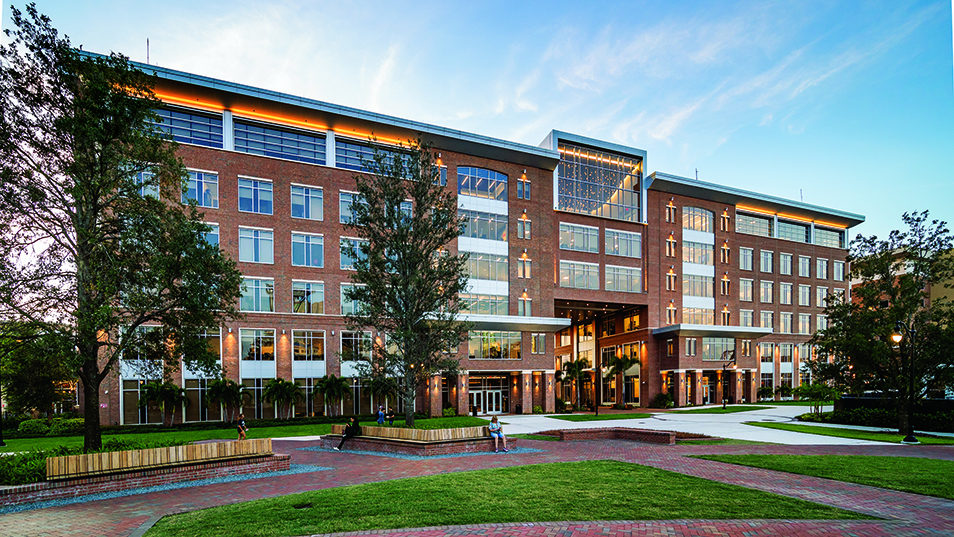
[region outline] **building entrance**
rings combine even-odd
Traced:
[[[505,393],[501,390],[481,390],[479,391],[470,391],[469,394],[471,412],[475,407],[477,410],[477,414],[501,414],[504,410]]]

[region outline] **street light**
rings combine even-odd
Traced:
[[[737,368],[735,350],[728,350],[723,352],[722,359],[723,359],[722,370],[723,398],[722,396],[723,404],[723,410],[726,410],[726,393],[728,389],[728,381],[726,373],[730,363],[733,370]]]
[[[906,443],[915,444],[919,443],[918,439],[913,435],[914,429],[912,421],[914,400],[915,395],[914,390],[914,369],[913,364],[915,352],[915,340],[916,330],[910,327],[902,321],[896,321],[896,332],[890,337],[899,348],[899,354],[903,357],[900,345],[906,335],[909,337],[908,342],[909,354],[907,362],[908,367],[909,389],[905,412],[906,412],[907,431],[902,443]]]

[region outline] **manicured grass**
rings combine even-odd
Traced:
[[[854,439],[893,443],[900,443],[904,436],[896,433],[888,433],[820,426],[784,423],[752,422],[747,422],[746,425],[803,433]],[[918,435],[918,440],[923,444],[946,445],[954,445],[954,438],[948,437],[937,437]]]
[[[762,445],[771,444],[767,442],[751,441],[735,439],[728,439],[718,438],[720,439],[698,440],[681,440],[677,439],[677,444],[686,445]]]
[[[457,416],[453,417],[447,417],[424,419],[415,419],[414,426],[415,429],[428,429],[461,428],[467,427],[486,426],[489,424],[489,419],[485,419],[468,416]],[[394,427],[404,428],[405,424],[404,420],[395,420]],[[372,421],[364,421],[362,425],[377,426],[376,422]],[[388,427],[388,425],[383,426]]]
[[[906,457],[857,456],[835,455],[706,455],[699,458],[817,477],[939,497],[954,500],[954,490],[951,486],[954,473],[954,461]]]
[[[617,413],[615,414],[601,414],[597,416],[594,414],[578,414],[550,415],[546,416],[549,418],[575,422],[612,420],[631,419],[641,419],[650,417],[652,414],[644,413]]]
[[[507,435],[508,438],[513,438],[530,440],[553,441],[559,441],[559,437],[555,436],[544,435],[534,434],[514,434],[512,435]]]
[[[438,475],[322,490],[192,512],[163,518],[145,535],[150,536],[181,535],[204,536],[239,535],[276,536],[449,525],[578,520],[740,519],[865,519],[864,515],[808,502],[619,461],[591,461],[536,465]]]
[[[802,400],[800,401],[791,400],[779,401],[772,401],[759,401],[751,404],[759,405],[772,406],[810,406],[813,404],[811,402]],[[831,402],[826,405],[831,407]]]
[[[735,405],[729,405],[724,409],[721,407],[701,408],[689,410],[678,410],[670,413],[710,414],[726,414],[751,411],[760,410],[764,410],[764,407],[757,406]]]

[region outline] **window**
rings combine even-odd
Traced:
[[[568,328],[559,332],[558,335],[559,340],[558,345],[561,346],[567,346],[572,344],[572,328]]]
[[[521,332],[497,331],[470,331],[468,346],[470,359],[511,360],[521,360]]]
[[[818,258],[816,261],[816,279],[828,279],[828,259]]]
[[[773,218],[767,217],[763,217],[741,213],[736,213],[736,232],[767,237],[773,237]]]
[[[524,199],[528,200],[531,199],[531,182],[524,177],[518,179],[517,191],[517,195],[518,199]]]
[[[666,276],[666,289],[669,291],[675,291],[677,288],[677,276],[673,269],[670,269]]]
[[[761,327],[766,328],[774,328],[774,312],[768,311],[761,311],[760,314],[760,319]]]
[[[682,311],[682,321],[689,324],[708,325],[714,325],[714,310],[706,308],[698,308],[684,307]]]
[[[798,333],[802,335],[806,335],[811,333],[811,314],[804,314],[800,313],[798,323]]]
[[[820,286],[816,288],[816,307],[825,307],[825,301],[828,294],[828,288]]]
[[[531,333],[531,354],[545,354],[546,350],[545,348],[546,334],[542,333]]]
[[[740,269],[749,271],[753,270],[753,262],[754,252],[752,248],[739,248]]]
[[[638,313],[631,313],[623,316],[623,331],[626,332],[634,331],[639,329],[640,317]]]
[[[793,263],[793,254],[781,253],[779,259],[779,273],[783,275],[792,275]]]
[[[818,331],[827,330],[828,326],[828,321],[826,315],[820,314],[816,316],[816,330]]]
[[[559,210],[606,218],[635,222],[641,221],[642,161],[639,157],[624,156],[603,151],[568,144],[560,143],[558,147],[561,159],[558,169],[558,181],[557,204]]]
[[[599,252],[598,243],[599,229],[594,227],[570,224],[561,222],[559,227],[560,237],[560,249],[597,253]]]
[[[685,338],[685,356],[696,356],[697,348],[696,350],[697,344],[697,338]]]
[[[774,252],[761,250],[760,253],[760,272],[771,273],[773,272],[773,262]]]
[[[610,255],[633,258],[641,258],[641,234],[636,232],[629,232],[616,230],[606,229],[604,233],[604,247],[606,255]]]
[[[324,284],[319,282],[309,282],[293,281],[292,285],[293,295],[293,313],[300,313],[320,314],[324,313]]]
[[[339,194],[339,222],[345,224],[352,223],[354,218],[352,210],[352,205],[355,203],[365,203],[359,194],[342,191]]]
[[[370,143],[349,140],[339,136],[335,140],[335,167],[363,171],[368,171],[366,164],[374,164],[374,151]],[[384,154],[385,161],[389,163],[393,160],[395,154],[382,146],[377,144],[378,151]]]
[[[683,279],[683,295],[697,297],[714,297],[714,278],[709,276],[689,275],[685,275]]]
[[[463,293],[458,296],[463,309],[472,314],[493,315],[508,315],[508,296],[504,295],[493,295],[465,294]]]
[[[355,261],[366,258],[367,254],[363,249],[367,247],[367,241],[365,240],[341,237],[339,241],[340,255],[340,269],[345,270],[354,270],[354,265]]]
[[[323,190],[318,188],[299,186],[291,186],[291,216],[294,218],[300,218],[319,221],[323,220]]]
[[[794,345],[790,343],[780,343],[778,347],[779,347],[779,351],[780,363],[792,363],[793,359],[793,353]],[[784,379],[784,373],[783,376]]]
[[[532,262],[530,259],[520,258],[517,261],[517,278],[531,278],[531,270]]]
[[[671,325],[676,323],[677,310],[673,303],[671,303],[666,307],[666,312],[667,324]]]
[[[246,329],[240,329],[240,333],[242,360],[255,361],[274,361],[275,357],[275,339],[274,330]]]
[[[212,224],[206,223],[210,229],[205,235],[205,241],[210,245],[218,247],[220,237],[219,228],[218,224]]]
[[[833,271],[832,269],[833,276],[833,280],[838,281],[844,281],[845,273],[845,263],[842,261],[833,261]]]
[[[567,261],[560,261],[560,287],[569,288],[591,289],[596,290],[600,289],[598,280],[599,270],[599,265],[597,264]]]
[[[741,327],[753,327],[753,310],[739,310],[739,319]]]
[[[751,350],[752,344],[751,340],[741,340],[741,356],[746,357],[751,357]]]
[[[667,357],[670,357],[674,355],[675,349],[674,340],[669,339],[671,340],[667,340],[666,349],[667,347]]]
[[[739,300],[749,302],[753,301],[753,293],[754,281],[750,279],[739,279]]]
[[[809,225],[791,222],[780,221],[778,223],[778,238],[804,243],[809,243],[810,231]]]
[[[667,239],[666,244],[666,257],[676,257],[676,251],[677,241],[671,233]]]
[[[792,333],[793,314],[789,312],[782,312],[780,315],[780,332],[783,333],[788,334]]]
[[[580,342],[584,342],[593,341],[594,337],[593,328],[592,322],[587,324],[581,325],[578,328],[578,338]]]
[[[319,235],[315,235],[299,233],[292,233],[292,266],[303,266],[319,268],[323,268],[323,237]]]
[[[730,280],[727,274],[722,277],[721,283],[721,296],[730,296]]]
[[[269,279],[245,278],[240,304],[241,311],[258,312],[274,312],[274,280]]]
[[[600,329],[601,337],[606,337],[610,336],[615,335],[616,331],[616,325],[615,318],[603,318],[600,322]]]
[[[508,176],[488,169],[472,167],[458,167],[458,194],[508,202],[507,190]]]
[[[135,181],[139,186],[139,195],[143,197],[150,197],[158,199],[160,196],[158,180],[155,179],[155,174],[151,172],[141,171],[136,174]]]
[[[773,303],[773,296],[774,282],[768,281],[760,281],[760,302],[765,303]]]
[[[669,223],[675,222],[675,218],[676,208],[671,199],[670,202],[667,204],[665,213],[666,215],[666,222]]]
[[[189,112],[170,109],[156,109],[158,119],[153,125],[167,137],[178,142],[216,148],[223,148],[223,129],[221,116],[202,115]]]
[[[815,227],[815,244],[817,245],[835,248],[844,248],[844,232],[839,230],[832,230]]]
[[[726,326],[730,326],[731,316],[731,312],[726,305],[721,312],[721,319],[722,325]]]
[[[509,281],[509,260],[507,256],[481,253],[470,253],[466,263],[465,268],[469,278],[473,279],[497,281]]]
[[[469,210],[459,210],[458,213],[463,220],[463,229],[460,236],[464,237],[502,241],[507,241],[507,227],[508,225],[507,216],[503,215]]]
[[[811,285],[799,285],[799,306],[811,306]]]
[[[344,361],[356,361],[361,360],[366,361],[370,360],[372,351],[372,336],[370,331],[357,331],[341,330],[341,359]]]
[[[273,232],[269,230],[265,230],[244,228],[239,228],[239,261],[245,262],[264,263],[270,264],[274,262],[273,245]]]
[[[355,299],[350,299],[348,296],[350,290],[356,287],[361,287],[351,284],[341,284],[340,291],[340,301],[341,315],[345,316],[350,315],[361,315],[363,307],[360,301]]]
[[[703,350],[702,359],[712,361],[725,361],[729,354],[727,353],[734,353],[735,349],[735,340],[732,338],[710,337],[703,337]]]
[[[765,363],[774,363],[774,343],[760,343],[759,348],[760,362]]]
[[[724,211],[720,218],[720,227],[721,231],[729,231],[730,227],[730,216],[727,211]]]
[[[714,265],[714,246],[710,244],[699,243],[690,241],[684,241],[683,246],[683,257],[682,259],[684,263],[692,263],[706,265]]]
[[[325,361],[325,332],[322,330],[304,331],[300,330],[292,330],[293,360],[300,361]]]
[[[239,210],[245,212],[249,212],[272,215],[273,205],[273,200],[272,183],[268,181],[257,180],[240,178],[238,181],[239,185]]]
[[[793,284],[789,283],[780,283],[779,303],[785,305],[791,305],[793,298]]]
[[[605,265],[605,290],[612,291],[634,293],[638,293],[642,292],[642,277],[640,268]]]
[[[289,130],[281,130],[236,120],[234,124],[235,150],[239,152],[322,165],[326,164],[326,136]]]
[[[518,303],[517,316],[532,316],[532,299],[522,297],[518,297]]]
[[[799,277],[810,277],[810,272],[811,258],[807,256],[799,256]]]
[[[197,206],[208,208],[218,208],[218,176],[214,173],[194,171],[188,171],[189,178],[186,189],[182,193],[182,203],[188,203],[192,200],[196,200]]]
[[[518,219],[517,222],[517,238],[524,239],[531,239],[531,221],[526,219]]]
[[[722,245],[721,250],[721,257],[720,259],[723,264],[727,264],[730,263],[730,249],[727,242]]]
[[[697,207],[684,207],[682,215],[683,229],[687,229],[692,230],[712,233],[714,230],[714,213],[705,209]]]

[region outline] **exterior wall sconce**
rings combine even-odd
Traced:
[[[525,168],[523,171],[524,176],[526,174],[527,172],[527,171]]]
[[[228,329],[228,333],[232,333],[232,329],[230,326]]]
[[[282,329],[282,334],[284,335],[286,334],[286,330],[284,329]]]

